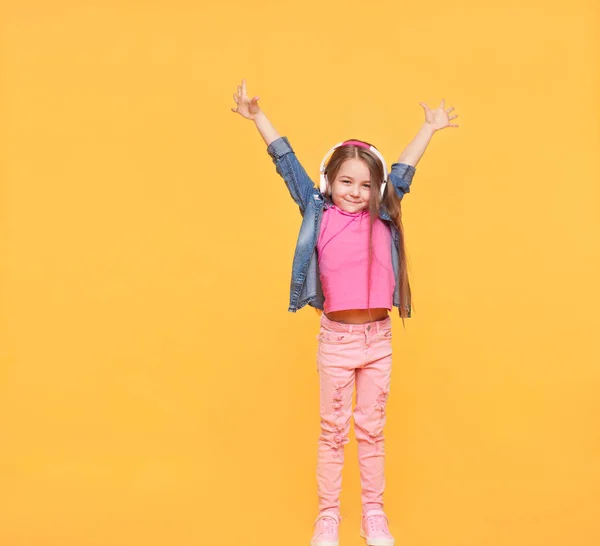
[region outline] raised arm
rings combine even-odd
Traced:
[[[245,79],[243,79],[242,84],[237,87],[237,92],[232,95],[238,107],[230,109],[235,113],[238,113],[245,118],[254,121],[257,128],[263,139],[268,146],[280,136],[261,109],[258,104],[259,96],[255,96],[251,99],[248,97],[247,92]]]
[[[258,105],[258,101],[260,97],[256,96],[251,99],[247,96],[245,79],[237,89],[237,93],[232,96],[238,107],[231,110],[254,122],[258,131],[267,145],[267,151],[275,164],[277,172],[284,180],[291,195],[303,214],[309,202],[318,191],[297,158],[287,138],[281,137]]]
[[[459,115],[448,116],[454,110],[454,106],[445,110],[445,101],[443,98],[440,105],[437,109],[432,111],[425,103],[419,103],[425,110],[426,121],[420,129],[414,139],[408,144],[399,157],[398,162],[415,167],[423,155],[435,132],[447,127],[458,127],[457,123],[452,125],[449,121],[455,119]]]

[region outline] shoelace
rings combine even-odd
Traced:
[[[387,526],[387,522],[385,516],[381,515],[375,515],[367,517],[369,527],[371,532],[388,533]]]
[[[333,518],[328,517],[324,517],[319,520],[320,526],[319,524],[320,530],[319,528],[320,533],[326,534],[330,534],[333,532],[334,528],[334,522]]]

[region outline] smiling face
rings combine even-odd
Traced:
[[[369,204],[371,192],[371,174],[368,166],[366,162],[355,157],[345,160],[341,165],[331,186],[331,197],[334,204],[343,211],[354,213],[360,212],[369,208]]]

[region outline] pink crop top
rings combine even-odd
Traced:
[[[368,309],[367,293],[369,242],[369,211],[354,213],[346,212],[334,205],[324,210],[317,246],[321,282],[325,299],[324,304],[324,313],[352,309]],[[390,228],[378,217],[373,225],[373,249],[369,307],[393,309],[393,291],[395,287],[395,278],[391,258],[391,237]]]

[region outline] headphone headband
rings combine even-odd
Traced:
[[[327,178],[325,172],[326,164],[335,150],[338,148],[351,145],[366,149],[370,151],[381,161],[384,175],[380,190],[382,198],[383,197],[387,181],[387,165],[381,153],[373,146],[365,142],[354,140],[348,140],[339,143],[329,150],[322,160],[320,168],[320,190],[322,194],[325,194],[327,187]]]

